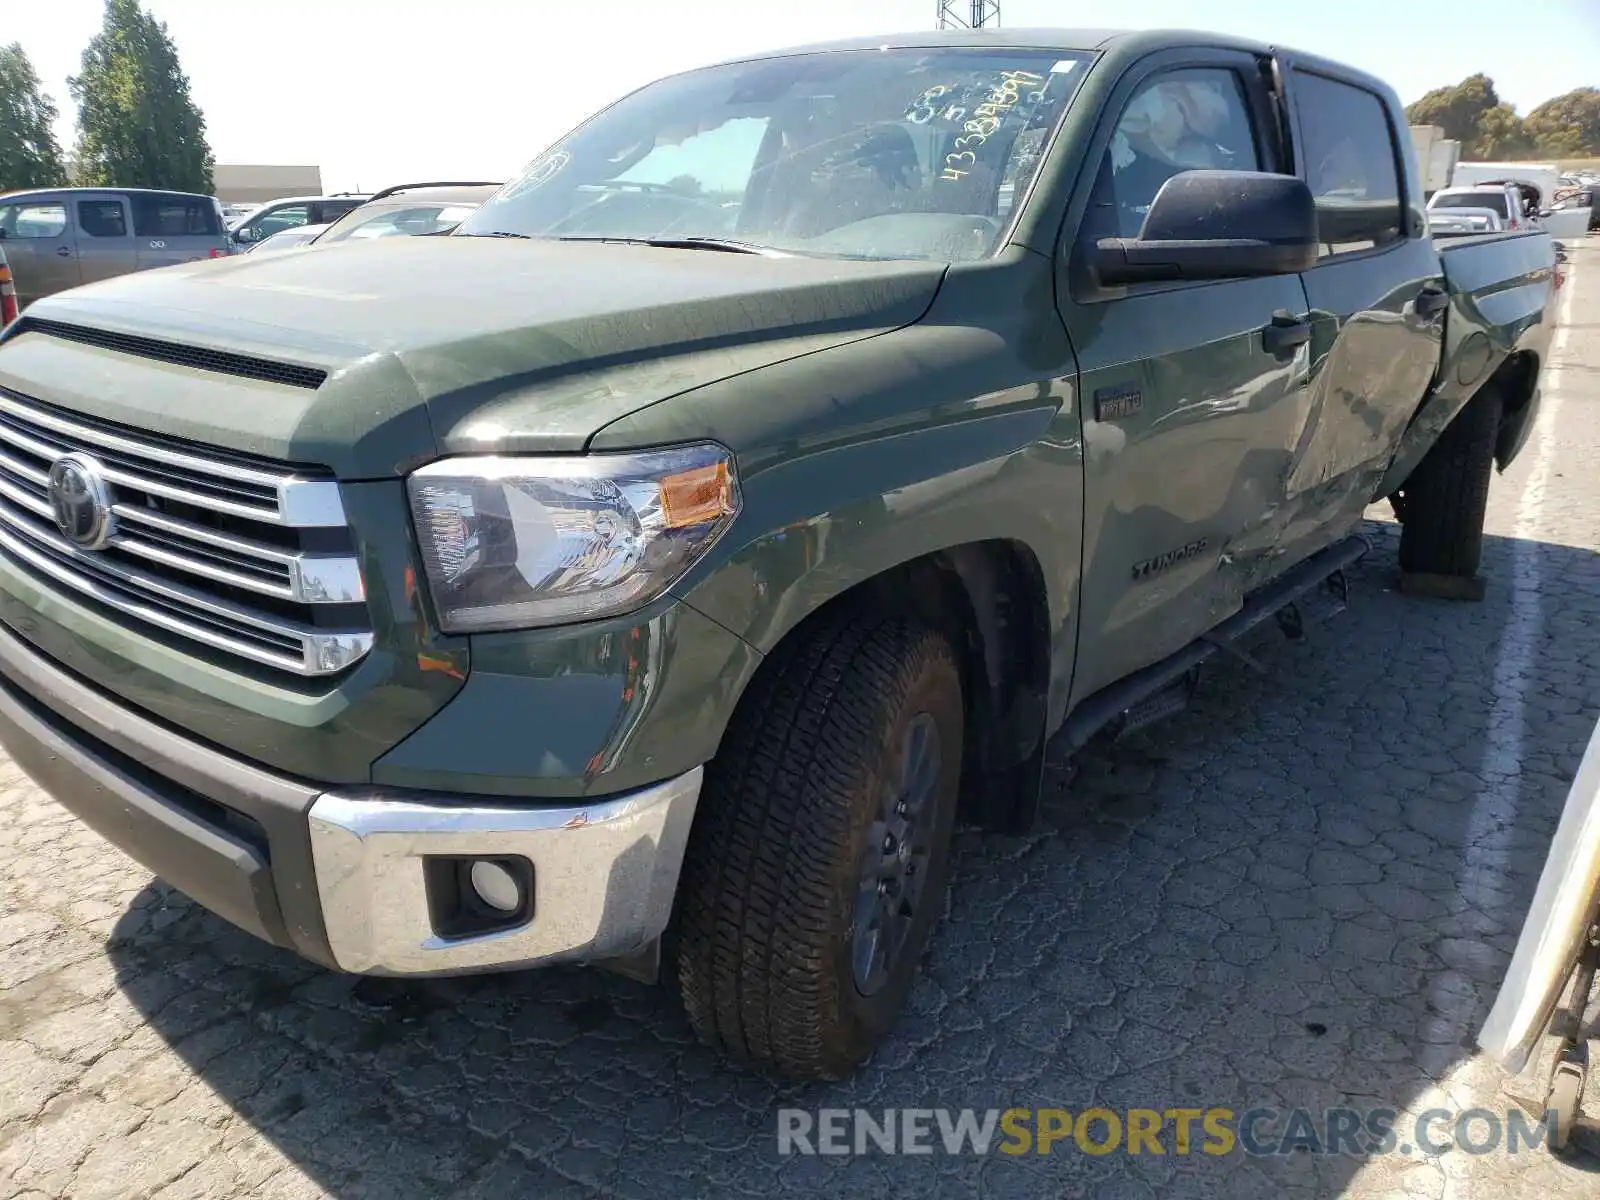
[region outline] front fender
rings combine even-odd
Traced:
[[[905,563],[954,546],[994,540],[1020,542],[1036,556],[1045,579],[1051,630],[1063,627],[1076,583],[1081,532],[1081,446],[1054,446],[1044,437],[1058,413],[1055,404],[1037,405],[830,449],[783,462],[744,482],[746,507],[740,521],[758,531],[712,571],[679,587],[682,598],[765,653],[820,607],[860,584]]]

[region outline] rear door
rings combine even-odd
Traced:
[[[148,193],[133,196],[134,229],[139,269],[155,268],[214,256],[226,252],[226,238],[216,201],[204,197],[180,194]]]
[[[73,209],[77,230],[77,248],[82,283],[87,284],[134,272],[138,265],[127,198],[121,195],[105,194],[74,197]]]
[[[37,194],[0,204],[0,232],[4,233],[8,261],[12,269],[20,306],[25,308],[35,300],[76,286],[81,282],[76,235],[70,218],[67,196],[59,194]]]
[[[1079,653],[1072,690],[1074,701],[1180,648],[1237,610],[1256,573],[1269,569],[1286,469],[1304,423],[1306,300],[1299,275],[1103,289],[1086,266],[1084,250],[1102,237],[1136,236],[1150,204],[1166,179],[1188,167],[1275,170],[1277,143],[1257,61],[1245,53],[1198,48],[1159,54],[1141,61],[1117,84],[1090,152],[1097,168],[1079,186],[1089,190],[1069,211],[1070,269],[1058,285],[1058,302],[1078,358],[1080,410],[1085,444],[1085,517]],[[1191,114],[1201,114],[1200,128],[1174,138]]]
[[[1326,518],[1364,507],[1389,461],[1399,436],[1427,393],[1440,359],[1446,295],[1440,261],[1428,234],[1408,135],[1377,86],[1308,60],[1291,61],[1287,72],[1299,166],[1315,197],[1323,241],[1318,265],[1303,276],[1313,318],[1310,424],[1287,483],[1288,498]]]

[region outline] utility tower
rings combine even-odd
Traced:
[[[1000,9],[999,0],[938,0],[937,29],[963,29],[998,28],[1000,24]]]

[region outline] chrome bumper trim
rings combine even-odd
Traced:
[[[323,794],[309,809],[310,839],[319,895],[332,955],[340,968],[353,973],[387,975],[446,974],[565,961],[590,961],[620,957],[641,949],[662,933],[668,921],[704,771],[699,769],[639,791],[586,804],[540,808],[420,802],[385,798],[383,792]],[[534,873],[532,916],[523,925],[482,935],[452,938],[438,937],[431,924],[422,858],[429,855],[522,856],[532,864]]]

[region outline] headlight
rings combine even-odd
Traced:
[[[660,594],[711,546],[739,509],[738,487],[731,455],[721,445],[701,444],[653,452],[548,458],[483,456],[444,459],[419,469],[407,480],[410,502],[432,597],[444,631],[462,633],[567,623],[630,611]]]

